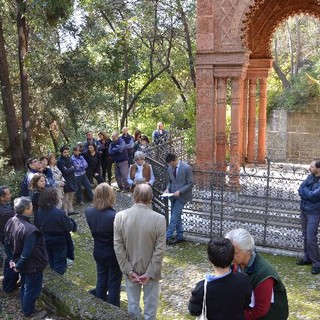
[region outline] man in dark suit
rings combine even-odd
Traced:
[[[170,193],[174,194],[170,197],[171,205],[171,216],[169,225],[167,231],[166,235],[167,243],[170,245],[183,241],[183,230],[181,217],[182,211],[184,206],[187,202],[192,200],[193,175],[192,168],[188,164],[184,162],[179,160],[176,155],[172,153],[167,153],[165,160],[167,164],[169,164],[168,170],[169,180],[165,193]],[[174,231],[176,231],[176,238],[172,239]]]

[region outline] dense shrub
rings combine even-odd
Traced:
[[[2,167],[0,171],[0,185],[5,185],[9,187],[11,194],[13,199],[19,196],[20,194],[20,190],[21,182],[25,174],[25,171],[16,171],[11,167]]]

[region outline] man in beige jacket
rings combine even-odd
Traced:
[[[126,289],[128,300],[128,309],[129,313],[139,319],[141,318],[140,307],[140,297],[142,286],[144,294],[144,316],[145,320],[152,320],[156,318],[159,294],[159,282],[161,275],[162,262],[166,245],[166,224],[164,216],[150,209],[152,198],[152,190],[149,184],[141,184],[136,186],[133,195],[135,203],[131,208],[117,213],[114,222],[114,248],[121,270],[125,276]]]

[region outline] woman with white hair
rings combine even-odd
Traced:
[[[154,185],[155,179],[151,165],[146,163],[145,160],[145,156],[144,152],[140,151],[136,151],[134,155],[134,159],[135,163],[131,165],[129,171],[127,180],[130,187],[131,192],[133,192],[135,185],[143,183],[146,183],[152,186]]]
[[[245,272],[250,279],[253,290],[252,298],[250,308],[245,310],[245,319],[248,320],[262,319],[267,320],[284,320],[288,318],[288,303],[286,290],[278,274],[272,266],[260,255],[255,250],[254,239],[248,231],[244,229],[235,229],[227,233],[225,237],[231,241],[235,249],[233,263],[235,266],[236,271]]]

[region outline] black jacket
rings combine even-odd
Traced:
[[[0,204],[0,241],[3,245],[4,241],[4,232],[5,226],[8,220],[14,216],[14,211],[11,204],[6,205],[4,204]]]
[[[206,297],[207,315],[207,320],[244,320],[244,309],[248,308],[251,300],[251,296],[252,288],[248,276],[243,273],[232,273],[231,273],[221,278],[211,281],[207,283],[207,293]],[[202,311],[204,288],[204,279],[196,285],[196,288],[192,291],[192,295],[189,302],[189,311],[192,316],[199,316]]]
[[[43,232],[46,245],[66,245],[68,240],[67,234],[72,231],[76,231],[77,227],[75,221],[66,215],[64,211],[56,207],[52,207],[46,210],[40,207],[38,211],[37,220],[37,227]]]
[[[76,170],[73,165],[71,158],[69,156],[67,157],[60,156],[57,162],[57,166],[62,173],[64,178],[66,181],[64,188],[64,192],[68,193],[69,192],[75,192],[77,187],[77,184],[76,179],[74,173]]]
[[[6,241],[11,249],[12,257],[13,262],[17,262],[21,256],[23,249],[25,240],[33,233],[37,233],[36,241],[35,245],[33,249],[30,258],[26,262],[24,266],[20,271],[26,273],[33,273],[42,272],[45,268],[47,264],[48,260],[43,237],[42,233],[29,221],[28,217],[21,215],[16,215],[8,221],[5,227]]]
[[[91,231],[92,236],[94,239],[94,253],[93,253],[95,260],[99,263],[110,265],[118,265],[114,250],[113,239],[113,224],[116,213],[112,208],[110,208],[100,211],[93,207],[89,207],[85,211],[87,222]]]

